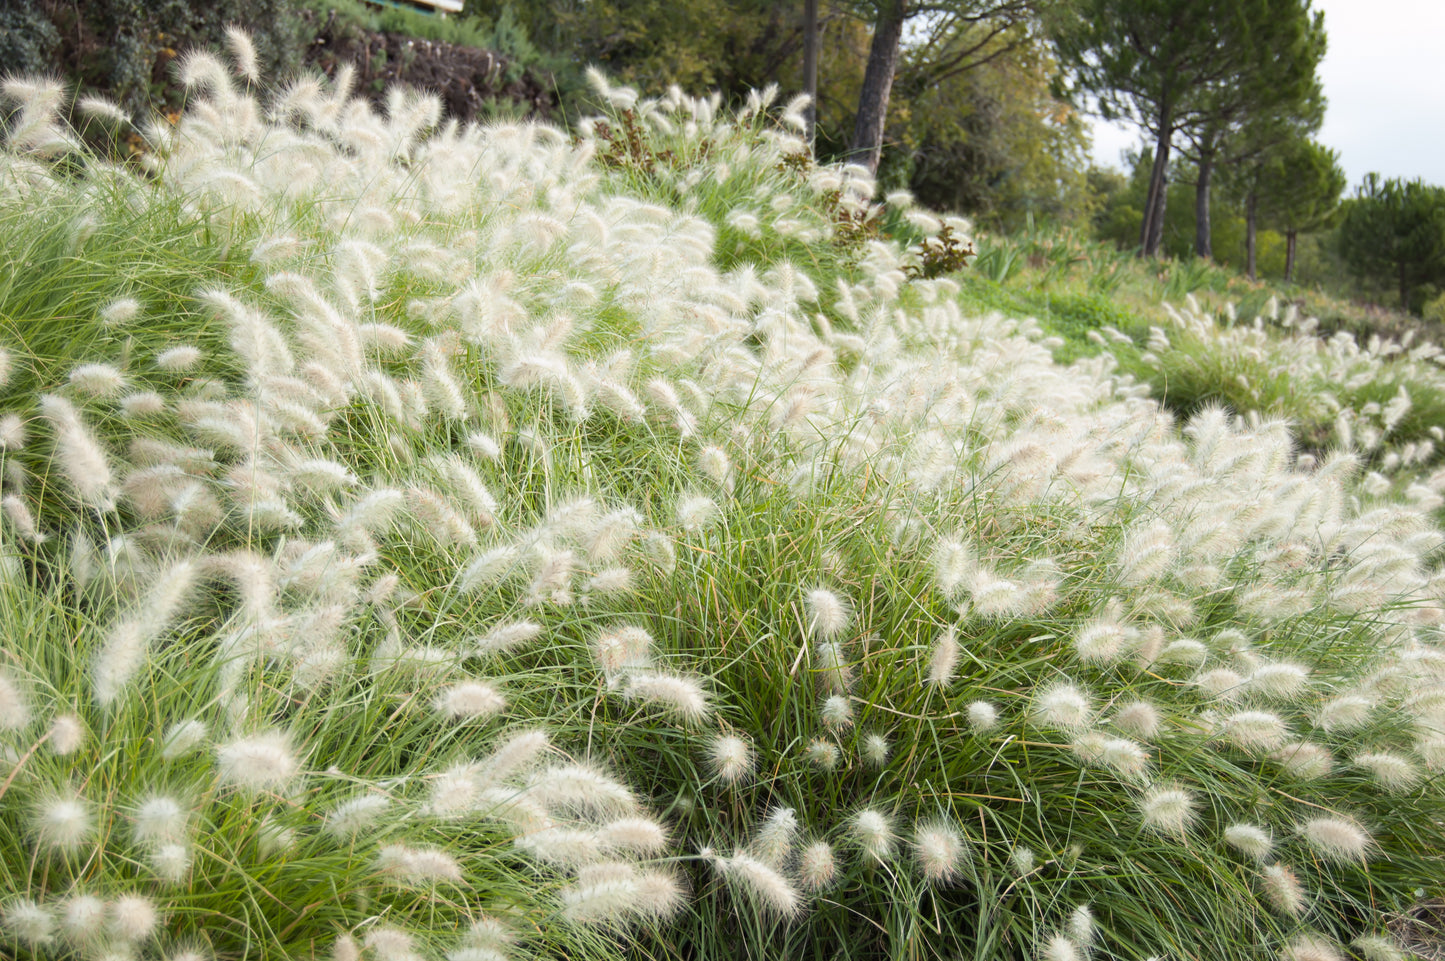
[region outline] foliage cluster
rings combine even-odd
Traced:
[[[1402,309],[1416,312],[1445,285],[1445,187],[1428,185],[1419,180],[1382,179],[1371,173],[1341,214],[1338,241],[1345,262],[1358,274],[1395,287]]]
[[[0,44],[19,44],[25,47],[18,59],[3,58],[8,69],[62,76],[85,89],[104,93],[137,114],[150,109],[176,110],[183,94],[172,73],[174,60],[190,48],[211,48],[222,41],[226,27],[240,23],[251,31],[260,69],[270,77],[293,74],[301,65],[308,37],[296,4],[275,0],[218,0],[201,4],[178,0],[93,0],[75,5],[51,0],[17,0],[2,16],[19,19],[18,31],[0,30]]]
[[[986,22],[961,26],[940,39],[938,50],[904,50],[890,102],[880,183],[910,189],[922,202],[937,209],[966,211],[981,222],[1018,225],[1029,212],[1065,220],[1076,218],[1086,203],[1083,169],[1084,124],[1078,113],[1050,93],[1056,64],[1043,34],[1020,29],[996,36]],[[742,104],[750,91],[778,83],[786,91],[800,88],[803,31],[797,8],[777,4],[703,2],[685,6],[652,2],[571,3],[546,5],[484,2],[469,4],[468,13],[489,24],[510,16],[542,51],[576,65],[597,64],[621,81],[657,90],[673,83],[691,94],[716,89],[728,104]],[[846,159],[869,47],[868,27],[873,5],[823,4],[815,153],[823,160]],[[956,51],[968,51],[977,68],[937,75],[940,64]]]

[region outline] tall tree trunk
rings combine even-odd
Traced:
[[[1256,251],[1257,217],[1258,195],[1252,190],[1246,201],[1246,276],[1252,280],[1256,280]]]
[[[1142,257],[1156,256],[1162,235],[1162,223],[1165,201],[1166,175],[1172,140],[1172,106],[1166,99],[1160,106],[1158,136],[1141,229],[1140,250]]]
[[[1287,245],[1286,256],[1285,283],[1292,283],[1296,256],[1297,231],[1288,231],[1286,235]]]
[[[1195,243],[1197,256],[1201,258],[1212,258],[1212,236],[1210,206],[1210,194],[1213,166],[1213,152],[1201,150],[1198,167],[1198,179],[1196,183],[1196,234]]]
[[[865,72],[854,131],[848,154],[852,161],[867,166],[870,171],[876,173],[879,164],[888,103],[900,53],[900,44],[907,12],[907,0],[884,0],[874,27],[868,62]]]
[[[1158,256],[1162,248],[1162,239],[1165,221],[1166,208],[1168,196],[1167,192],[1169,184],[1167,175],[1161,183],[1155,202],[1155,211],[1151,227],[1149,242],[1150,256]]]
[[[814,142],[817,117],[817,65],[819,46],[818,0],[804,0],[804,90],[811,99],[805,114],[807,123],[806,138],[810,145]]]

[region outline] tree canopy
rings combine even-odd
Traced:
[[[1298,139],[1289,142],[1273,153],[1262,167],[1258,187],[1262,205],[1262,219],[1280,230],[1287,239],[1286,282],[1293,279],[1298,234],[1327,226],[1338,210],[1340,198],[1346,186],[1346,178],[1336,152],[1311,139]]]
[[[1402,310],[1418,309],[1424,299],[1415,295],[1427,285],[1437,285],[1445,281],[1445,187],[1429,185],[1420,180],[1383,179],[1371,172],[1344,207],[1338,238],[1341,254],[1352,271],[1362,278],[1397,287]]]
[[[1061,7],[1054,20],[1061,58],[1070,69],[1074,93],[1094,99],[1105,118],[1131,120],[1150,134],[1154,142],[1154,159],[1140,236],[1141,252],[1154,255],[1160,244],[1167,172],[1176,134],[1183,130],[1214,130],[1211,141],[1248,108],[1260,113],[1277,99],[1284,104],[1304,96],[1323,48],[1323,19],[1309,11],[1309,0],[1081,0]]]

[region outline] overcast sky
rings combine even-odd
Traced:
[[[1329,49],[1319,71],[1329,103],[1319,140],[1339,153],[1352,192],[1367,172],[1376,171],[1385,177],[1419,178],[1445,187],[1445,54],[1445,0],[1314,0],[1313,8],[1324,12]],[[1097,163],[1121,167],[1120,153],[1140,141],[1137,129],[1095,123],[1094,157]]]

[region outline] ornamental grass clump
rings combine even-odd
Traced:
[[[1441,537],[1422,499],[1367,492],[1348,449],[1304,460],[1285,422],[1206,408],[1182,425],[1102,356],[1059,367],[1035,323],[962,313],[955,282],[918,270],[919,234],[964,230],[893,197],[880,207],[865,171],[812,164],[796,131],[796,104],[775,115],[761,93],[735,115],[676,91],[656,100],[604,85],[610,112],[571,138],[542,125],[459,126],[423,95],[395,90],[377,114],[337,82],[303,78],[262,98],[200,55],[185,68],[193,99],[178,123],[144,126],[146,177],[86,157],[66,132],[47,87],[7,86],[22,107],[0,163],[0,249],[15,268],[0,285],[0,481],[5,502],[0,587],[0,944],[27,957],[501,958],[618,956],[729,958],[1303,956],[1379,935],[1388,913],[1440,892],[1445,718]]]
[[[1345,330],[1325,336],[1315,319],[1303,316],[1293,304],[1281,310],[1277,299],[1271,298],[1262,315],[1249,322],[1229,307],[1215,316],[1190,297],[1182,304],[1166,306],[1166,327],[1153,327],[1141,350],[1128,336],[1111,329],[1089,332],[1098,344],[1117,351],[1123,368],[1149,385],[1172,409],[1189,412],[1209,404],[1226,404],[1237,412],[1289,417],[1312,460],[1320,450],[1352,451],[1370,463],[1360,490],[1373,498],[1390,491],[1429,510],[1439,506],[1437,486],[1423,479],[1437,468],[1445,431],[1445,347],[1408,333],[1398,340],[1377,335],[1361,341]]]

